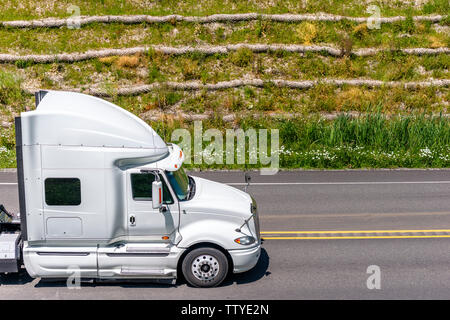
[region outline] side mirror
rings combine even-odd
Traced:
[[[162,186],[162,182],[160,181],[153,181],[152,186],[152,205],[153,209],[157,209],[161,208],[163,201]]]

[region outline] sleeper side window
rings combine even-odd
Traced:
[[[132,191],[133,199],[137,201],[152,201],[152,184],[155,179],[154,175],[150,173],[131,173],[131,179]],[[174,202],[170,192],[164,180],[160,175],[160,179],[162,183],[163,189],[163,204],[173,204]]]
[[[47,178],[45,181],[45,201],[48,206],[77,206],[81,204],[81,184],[80,179],[76,178]]]

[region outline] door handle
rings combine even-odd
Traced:
[[[134,215],[131,215],[130,218],[130,223],[133,227],[135,225],[136,221],[136,219]]]

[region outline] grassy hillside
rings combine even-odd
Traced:
[[[78,29],[59,28],[22,28],[0,27],[0,54],[24,55],[35,54],[81,53],[91,50],[157,45],[173,46],[216,46],[240,43],[322,45],[341,50],[342,55],[335,56],[322,52],[293,53],[284,51],[257,53],[247,49],[212,55],[197,53],[170,55],[151,50],[142,54],[97,58],[76,62],[36,63],[18,59],[13,62],[0,64],[0,167],[14,166],[13,120],[20,112],[34,108],[34,99],[25,89],[39,88],[86,91],[90,89],[99,89],[111,94],[109,100],[145,119],[170,141],[170,131],[180,125],[192,130],[192,123],[178,114],[207,115],[204,127],[215,126],[219,128],[258,127],[279,128],[282,140],[281,165],[285,167],[319,167],[332,168],[355,167],[449,167],[449,114],[450,89],[445,86],[406,88],[402,86],[391,87],[339,86],[320,84],[309,89],[290,89],[267,85],[261,88],[245,87],[212,91],[202,90],[175,91],[164,86],[138,96],[117,96],[116,90],[123,87],[156,83],[194,81],[209,84],[237,79],[290,80],[357,79],[403,82],[449,79],[450,57],[448,53],[416,55],[398,51],[407,48],[424,48],[437,49],[450,47],[450,19],[446,16],[438,22],[414,21],[413,15],[448,15],[449,1],[434,0],[421,2],[404,0],[371,2],[380,6],[382,17],[405,16],[407,20],[383,24],[380,29],[369,29],[366,24],[348,21],[296,22],[275,22],[263,20],[219,23],[197,23],[179,22],[127,24],[115,23],[96,23],[85,25]],[[357,17],[368,17],[367,3],[352,0],[284,1],[91,1],[48,1],[44,4],[36,1],[0,1],[0,21],[37,19],[51,17],[70,17],[67,8],[72,4],[79,6],[81,15],[174,14],[202,16],[221,13],[326,13]],[[373,55],[359,56],[353,53],[363,48],[386,49]],[[296,114],[291,120],[273,120],[268,114]],[[233,121],[224,123],[222,117],[233,114]],[[345,114],[361,114],[360,118],[353,118]]]
[[[208,15],[220,13],[244,13],[248,12],[271,13],[307,13],[324,12],[352,16],[361,16],[365,14],[367,6],[366,2],[350,0],[323,0],[309,1],[287,0],[213,0],[209,1],[201,0],[187,0],[183,1],[171,0],[150,1],[104,0],[97,1],[81,0],[75,2],[68,0],[57,1],[53,0],[43,2],[32,0],[1,0],[1,4],[3,9],[0,14],[0,19],[4,20],[41,18],[46,17],[67,17],[67,7],[74,4],[80,7],[82,15],[114,15],[137,14],[164,15],[174,14],[187,15]],[[449,2],[444,0],[435,0],[418,2],[414,0],[398,0],[394,1],[370,1],[370,4],[379,5],[383,10],[383,16],[415,14],[447,14],[449,10]]]

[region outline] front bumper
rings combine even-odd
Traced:
[[[256,266],[261,254],[261,244],[256,245],[258,246],[247,249],[231,250],[229,252],[232,258],[234,267],[233,272],[236,273],[241,273],[249,270]]]

